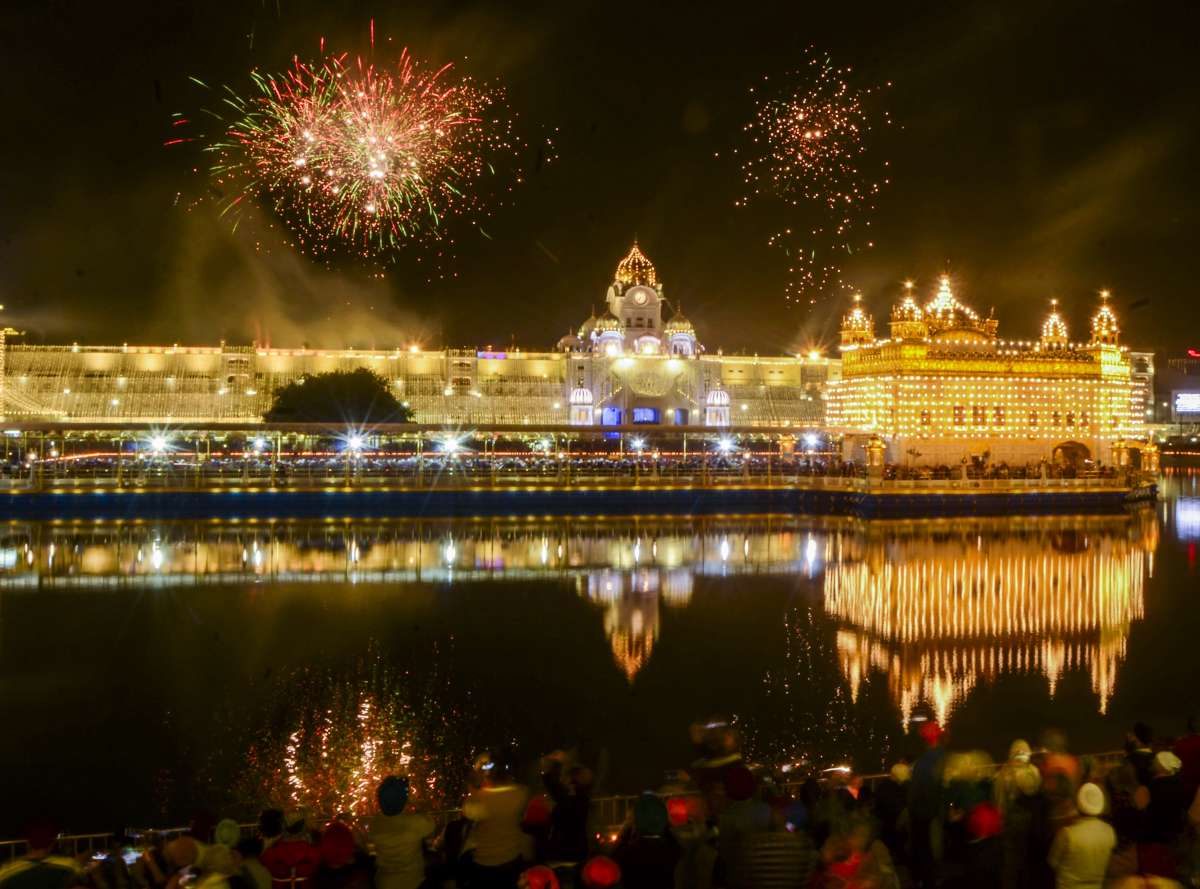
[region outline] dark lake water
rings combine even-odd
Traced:
[[[1200,696],[1199,610],[1200,474],[1177,468],[1166,477],[1162,503],[1125,516],[882,522],[797,517],[439,522],[8,524],[0,529],[0,834],[13,835],[31,812],[49,812],[74,831],[184,822],[193,811],[247,812],[264,799],[354,809],[381,773],[409,771],[430,803],[455,802],[468,758],[482,747],[514,742],[527,757],[572,744],[603,769],[606,790],[639,791],[691,760],[687,724],[717,714],[736,718],[750,751],[764,762],[797,759],[875,770],[908,748],[917,720],[933,716],[948,724],[954,743],[1001,753],[1012,738],[1060,726],[1079,750],[1112,749],[1132,721],[1146,719],[1162,733],[1178,732]]]

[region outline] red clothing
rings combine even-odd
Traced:
[[[273,889],[308,889],[312,878],[321,865],[321,857],[318,847],[305,839],[283,839],[263,852],[259,860],[271,875]]]
[[[1174,746],[1174,752],[1182,762],[1182,768],[1180,774],[1180,779],[1185,789],[1193,795],[1200,786],[1200,734],[1189,734],[1179,739]]]

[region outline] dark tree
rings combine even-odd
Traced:
[[[338,371],[318,374],[302,378],[276,391],[272,405],[263,418],[269,422],[359,423],[410,422],[414,412],[398,402],[383,378],[363,367],[350,372]]]

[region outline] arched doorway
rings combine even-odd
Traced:
[[[1060,444],[1053,449],[1053,463],[1059,466],[1080,469],[1091,459],[1090,449],[1084,444],[1073,441],[1068,441]]]

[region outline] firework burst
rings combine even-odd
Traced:
[[[847,255],[874,245],[867,234],[876,197],[886,182],[887,161],[878,158],[870,135],[876,128],[891,124],[887,111],[878,108],[879,89],[853,85],[850,69],[836,68],[829,59],[811,56],[802,70],[785,79],[783,87],[751,91],[760,96],[754,117],[743,127],[749,144],[741,152],[743,177],[748,190],[737,205],[772,204],[797,220],[796,225],[775,231],[768,239],[769,245],[783,249],[789,258],[788,298],[815,303],[818,297],[842,286],[841,263]]]
[[[521,180],[517,158],[524,145],[516,138],[502,89],[488,89],[455,74],[451,66],[424,67],[405,50],[394,65],[380,66],[344,55],[327,56],[312,64],[297,59],[284,74],[251,74],[255,90],[245,97],[226,87],[219,109],[208,112],[217,122],[216,136],[199,138],[209,156],[208,171],[225,214],[237,225],[252,206],[267,205],[284,222],[299,248],[316,256],[348,251],[385,264],[395,258],[398,247],[447,240],[450,219],[477,225]]]

